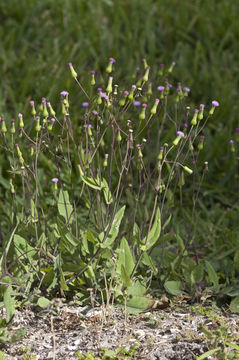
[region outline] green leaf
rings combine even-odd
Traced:
[[[143,252],[142,260],[141,258],[142,263],[148,266],[154,273],[156,275],[158,271],[154,265],[152,258],[148,255],[149,254],[145,252],[144,254]]]
[[[14,236],[14,240],[15,248],[17,255],[18,256],[22,255],[26,253],[26,255],[25,255],[28,259],[32,257],[33,257],[36,252],[32,246],[28,244],[27,240],[22,237],[19,235],[15,234]]]
[[[146,292],[146,288],[145,286],[141,284],[139,280],[137,280],[131,285],[133,286],[128,287],[128,295],[131,296],[143,296]]]
[[[239,271],[239,248],[235,253],[233,261],[234,263],[234,267],[236,271]]]
[[[159,206],[156,211],[154,223],[151,230],[150,231],[148,237],[147,236],[143,239],[142,243],[144,244],[140,246],[140,247],[142,251],[146,251],[150,249],[157,241],[159,238],[161,231],[161,216]]]
[[[37,302],[38,303],[36,304],[42,308],[47,308],[50,304],[51,303],[49,299],[48,301],[48,299],[44,297],[40,297]]]
[[[239,350],[239,346],[233,343],[231,343],[227,342],[227,345],[235,349],[235,350]]]
[[[67,191],[64,191],[60,190],[58,198],[58,204],[57,202],[58,207],[58,211],[60,215],[64,217],[67,223],[71,224],[73,220],[73,217],[71,216],[73,211],[73,208],[71,204],[70,205],[69,195]]]
[[[152,301],[153,300],[149,298],[144,296],[134,296],[128,300],[127,301],[127,306],[126,310],[127,312],[136,314],[146,310],[149,308]]]
[[[9,323],[12,319],[14,314],[15,308],[15,302],[12,296],[11,296],[13,293],[12,286],[10,285],[6,286],[5,287],[5,288],[3,296],[3,300],[6,311],[6,322]]]
[[[102,188],[102,186],[98,177],[96,178],[98,179],[94,179],[90,177],[82,176],[81,177],[81,178],[85,184],[86,184],[90,187],[96,190],[101,190]]]
[[[108,235],[103,244],[103,242],[105,235],[109,226],[109,223],[106,227],[106,230],[99,234],[100,246],[103,248],[105,248],[109,246],[113,243],[117,236],[119,231],[120,224],[124,214],[125,208],[125,204],[124,206],[120,208],[120,210],[116,213],[114,218]]]
[[[213,286],[218,286],[218,278],[217,274],[214,269],[210,262],[206,260],[204,260],[206,266],[207,274],[208,272],[208,277],[210,282],[213,283]]]
[[[202,360],[207,358],[220,350],[220,347],[218,347],[218,348],[210,350],[198,357],[196,357],[196,360]]]
[[[65,224],[58,218],[57,219],[57,228],[61,238],[60,243],[60,244],[63,248],[64,249],[71,254],[72,254],[75,252],[76,248],[79,244],[79,243],[76,237],[70,232]]]
[[[38,222],[38,216],[37,209],[33,200],[31,198],[31,219],[33,223],[36,222]]]
[[[180,281],[166,281],[164,285],[165,290],[170,294],[173,295],[179,295],[183,293],[183,291],[181,289],[181,285],[182,285]]]
[[[18,224],[17,224],[12,232],[10,237],[8,241],[7,242],[6,248],[4,250],[0,260],[0,266],[2,273],[4,273],[6,268],[6,263],[7,255],[11,245],[13,238],[14,240],[14,235],[16,230],[18,226]]]
[[[124,265],[125,270],[126,270],[129,277],[130,277],[135,265],[133,257],[129,246],[127,241],[125,237],[123,237],[121,241],[120,248],[116,271],[120,274],[121,274],[121,265]]]
[[[199,264],[192,270],[191,275],[191,283],[193,284],[198,283],[202,281],[204,276],[204,268],[203,264]]]
[[[239,296],[236,297],[231,301],[230,306],[230,310],[234,313],[239,313]]]
[[[125,286],[126,287],[132,286],[131,285],[131,283],[130,278],[123,264],[121,266],[121,279]]]
[[[110,193],[109,187],[107,182],[104,178],[102,179],[103,187],[102,185],[105,201],[107,205],[108,205],[112,203],[113,199],[111,192]]]

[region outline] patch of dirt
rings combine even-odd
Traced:
[[[14,319],[10,329],[13,334],[17,329],[25,327],[27,332],[22,340],[12,344],[0,343],[0,349],[8,360],[31,359],[44,360],[48,359],[67,360],[75,360],[79,359],[76,352],[80,351],[86,355],[91,349],[99,360],[103,357],[102,347],[115,350],[121,346],[130,349],[136,342],[138,346],[134,353],[127,359],[168,360],[191,360],[209,350],[201,328],[203,324],[209,326],[211,321],[207,316],[193,314],[186,310],[174,310],[170,308],[136,315],[127,315],[119,309],[111,307],[106,314],[105,309],[92,309],[80,307],[69,306],[61,304],[62,306],[52,308],[44,311],[38,308],[26,308],[15,311]],[[226,324],[239,334],[239,316],[231,314],[225,317]],[[0,310],[0,316],[4,316],[4,311]],[[124,357],[117,357],[123,360]]]

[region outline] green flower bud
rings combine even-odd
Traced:
[[[72,77],[75,79],[76,79],[78,75],[77,74],[73,67],[71,62],[69,62],[68,65],[70,69]]]

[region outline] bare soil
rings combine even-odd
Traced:
[[[99,308],[94,309],[87,307],[68,306],[60,303],[46,310],[38,308],[28,307],[16,310],[10,330],[13,334],[18,328],[26,328],[26,334],[23,339],[12,344],[0,343],[0,349],[4,354],[6,359],[16,360],[23,359],[35,359],[44,360],[48,359],[67,360],[79,359],[76,353],[81,352],[86,355],[91,349],[97,359],[101,359],[104,353],[103,348],[115,350],[118,354],[115,359],[179,360],[180,359],[191,360],[209,350],[210,342],[201,330],[203,325],[215,330],[218,324],[206,315],[199,315],[192,312],[188,308],[182,307],[175,308],[170,306],[165,309],[160,309],[136,315],[130,315],[119,309],[112,307],[107,310]],[[220,320],[225,322],[234,336],[239,338],[239,316],[235,314],[220,314]],[[136,350],[127,358],[120,353],[119,347],[123,346],[128,350],[138,343]],[[4,316],[4,311],[0,310],[0,316]]]

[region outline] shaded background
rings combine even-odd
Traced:
[[[0,0],[0,58],[1,74],[0,97],[0,114],[8,120],[15,118],[19,112],[24,113],[28,111],[30,99],[40,100],[44,95],[54,104],[59,101],[59,93],[63,90],[73,91],[74,114],[76,114],[83,99],[79,100],[79,94],[67,68],[67,62],[72,61],[83,83],[92,69],[99,70],[105,69],[110,55],[117,59],[117,74],[123,78],[134,71],[135,67],[141,64],[141,60],[144,56],[152,67],[161,63],[170,64],[173,60],[177,63],[174,73],[175,81],[180,81],[191,88],[190,97],[195,104],[204,103],[208,104],[215,99],[219,101],[220,108],[210,123],[206,135],[206,145],[205,159],[209,161],[211,170],[208,178],[209,183],[214,183],[214,192],[235,194],[238,188],[234,179],[229,187],[227,182],[235,176],[235,163],[232,167],[228,142],[235,137],[235,129],[239,126],[238,109],[239,27],[238,22],[239,2],[224,0],[217,1],[161,0],[157,1],[151,0],[63,0],[20,0]]]

